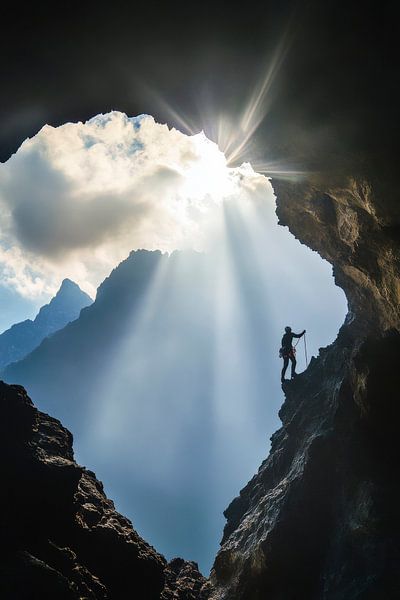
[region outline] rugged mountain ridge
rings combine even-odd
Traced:
[[[9,600],[26,600],[34,598],[68,600],[88,599],[95,600],[137,598],[172,600],[195,600],[204,581],[195,564],[176,559],[170,564],[135,532],[129,520],[117,513],[112,502],[106,498],[102,485],[92,472],[78,465],[73,458],[72,435],[55,419],[37,410],[22,387],[0,383],[0,400],[2,415],[0,426],[1,477],[5,490],[0,499],[2,546],[2,557],[0,571],[0,596]]]
[[[65,423],[65,417],[73,412],[77,406],[84,406],[91,389],[96,383],[94,373],[102,373],[106,367],[108,358],[113,352],[126,324],[120,315],[134,315],[150,281],[152,276],[163,258],[160,252],[145,253],[140,251],[121,263],[98,288],[95,302],[80,314],[79,319],[70,323],[43,341],[41,345],[21,361],[8,365],[1,373],[1,378],[10,383],[16,383],[24,385],[36,403],[41,402],[41,408],[58,417]],[[64,394],[71,380],[81,382],[71,394]],[[136,270],[132,270],[132,260],[135,256],[140,264]],[[89,352],[94,347],[97,352]]]
[[[42,306],[39,312],[33,321],[29,319],[14,325],[0,335],[0,369],[5,368],[8,364],[22,359],[39,346],[46,337],[61,329],[70,322],[79,317],[80,311],[92,303],[92,299],[80,289],[78,285],[69,279],[64,279],[57,293],[48,304]]]
[[[400,352],[399,278],[400,266],[396,233],[400,224],[397,206],[381,197],[379,188],[361,179],[332,184],[326,179],[301,183],[273,182],[277,197],[277,211],[281,225],[288,225],[293,234],[333,264],[336,282],[345,290],[349,305],[349,313],[336,341],[311,362],[308,369],[295,380],[284,384],[285,402],[280,412],[283,427],[273,435],[270,455],[253,478],[225,511],[227,521],[221,546],[211,576],[212,600],[260,600],[264,598],[293,600],[301,598],[330,600],[398,598],[400,593],[400,522],[396,516],[400,485],[394,476],[400,456],[396,439],[399,416],[396,366]]]
[[[115,268],[99,287],[95,302],[81,314],[80,318],[58,331],[22,360],[12,364],[2,370],[1,375],[6,382],[23,384],[28,390],[33,399],[38,398],[46,412],[56,413],[62,420],[85,404],[89,392],[97,383],[98,374],[109,368],[110,361],[118,349],[127,329],[138,317],[148,289],[158,270],[163,268],[166,262],[177,262],[178,258],[174,254],[170,257],[158,251],[137,250],[133,252]],[[191,289],[187,286],[180,313],[189,311],[189,303],[205,294],[198,284]],[[73,396],[68,398],[63,395],[71,379],[81,382]],[[194,266],[202,259],[193,253]],[[171,306],[170,311],[178,312],[176,307]],[[202,305],[206,307],[206,299]]]

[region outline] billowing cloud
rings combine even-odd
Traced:
[[[237,169],[228,169],[224,156],[215,145],[202,134],[189,136],[156,122],[148,115],[130,118],[118,111],[99,115],[84,123],[69,123],[57,128],[44,126],[34,138],[25,141],[16,153],[0,167],[0,280],[27,296],[53,292],[63,277],[71,277],[92,293],[104,276],[133,249],[142,248],[170,251],[186,247],[200,249],[218,218],[223,201],[239,195],[251,195],[260,187],[265,191],[266,180],[247,165]]]

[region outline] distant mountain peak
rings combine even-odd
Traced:
[[[70,292],[74,292],[79,295],[89,298],[91,302],[93,301],[88,294],[81,289],[77,283],[72,280],[68,278],[64,278],[54,298],[60,295],[61,294]]]
[[[62,281],[58,291],[48,304],[43,305],[33,321],[29,319],[14,325],[0,336],[0,368],[4,368],[8,364],[20,360],[39,346],[46,337],[63,328],[70,322],[78,318],[81,310],[94,302],[75,282],[67,278]]]
[[[54,325],[50,325],[52,332],[61,328],[55,325],[60,319],[65,321],[64,325],[78,317],[81,309],[91,304],[93,301],[76,283],[71,280],[66,278],[62,282],[57,294],[52,298],[50,302],[42,307],[36,317],[33,323],[41,324],[45,321],[56,321]],[[73,318],[69,318],[70,313],[74,315]]]
[[[59,291],[60,291],[65,288],[69,288],[68,287],[81,289],[75,282],[68,278],[64,278],[59,289]]]
[[[67,278],[62,281],[62,282],[55,296],[51,299],[49,303],[41,307],[35,319],[35,321],[44,313],[65,302],[68,306],[71,302],[74,304],[82,304],[82,307],[91,304],[93,301],[91,297],[85,292],[73,281]]]

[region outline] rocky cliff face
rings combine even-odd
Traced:
[[[400,458],[397,437],[400,410],[398,406],[398,358],[400,354],[399,274],[400,257],[396,236],[399,230],[399,213],[395,205],[382,196],[382,190],[361,180],[329,185],[327,177],[323,184],[319,181],[297,184],[274,182],[280,223],[288,226],[295,236],[333,264],[336,282],[345,290],[349,304],[349,313],[335,343],[324,350],[295,381],[284,384],[285,401],[280,412],[283,427],[273,435],[270,455],[253,478],[225,511],[227,521],[221,546],[211,575],[212,599],[229,600],[367,599],[400,598],[400,521],[398,517],[399,482],[396,474]]]
[[[9,600],[53,599],[62,600],[112,600],[132,598],[193,600],[204,581],[195,564],[177,559],[170,564],[134,531],[130,522],[116,511],[112,502],[105,497],[102,485],[92,472],[78,465],[73,459],[72,436],[58,421],[34,408],[23,387],[0,383],[0,399],[1,411],[0,432],[1,478],[3,489],[0,500],[0,526],[2,541],[0,576],[0,597]]]

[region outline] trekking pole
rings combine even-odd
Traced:
[[[304,334],[304,342],[305,356],[306,364],[306,368],[308,367],[308,363],[307,350],[306,338],[306,334]]]

